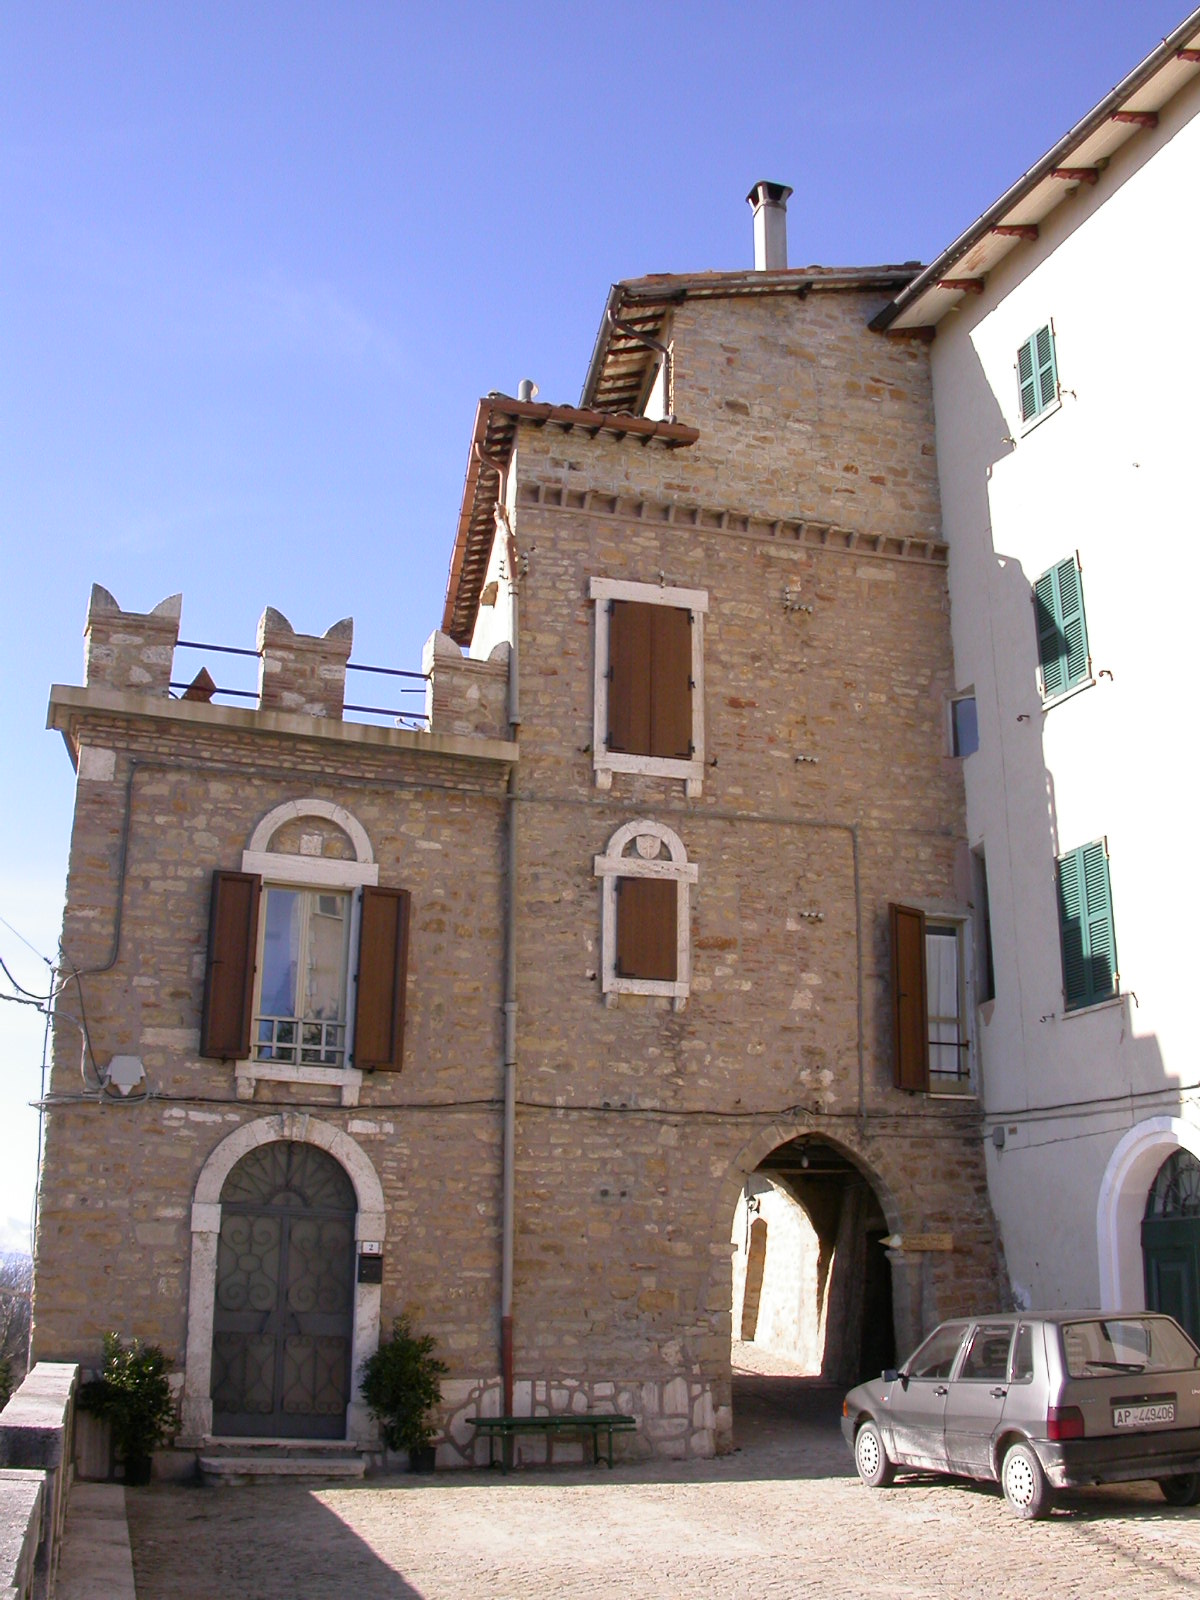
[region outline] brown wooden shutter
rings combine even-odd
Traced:
[[[353,1064],[360,1069],[398,1071],[402,1067],[411,894],[403,889],[365,887],[362,894],[353,1052]]]
[[[617,977],[677,982],[677,917],[678,889],[675,880],[623,877],[617,879]]]
[[[653,756],[687,760],[692,754],[692,617],[687,609],[665,606],[646,606],[646,610],[652,614],[652,654],[650,684],[650,734],[649,753]]]
[[[639,603],[613,600],[610,604],[609,629],[608,749],[621,753],[646,755],[651,753],[650,692],[652,649],[652,612],[658,608]]]
[[[257,875],[235,872],[217,871],[213,872],[206,973],[201,1018],[200,1055],[223,1060],[246,1060],[250,1054],[261,880]]]
[[[929,1034],[925,958],[925,914],[917,909],[894,904],[889,907],[891,940],[894,1048],[894,1079],[896,1087],[912,1091],[927,1091],[929,1087]]]

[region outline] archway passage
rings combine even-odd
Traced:
[[[336,1160],[313,1144],[282,1140],[261,1145],[236,1162],[222,1188],[212,1352],[213,1431],[218,1435],[309,1438],[344,1438],[351,1387],[356,1197],[350,1177]]]
[[[748,1343],[795,1374],[846,1387],[893,1364],[896,1356],[890,1268],[884,1243],[889,1230],[880,1201],[867,1175],[835,1145],[816,1137],[802,1137],[780,1145],[762,1161],[746,1183],[733,1223],[734,1281],[733,1327],[741,1336],[743,1361],[748,1360]]]
[[[1150,1190],[1142,1223],[1142,1243],[1147,1307],[1173,1315],[1196,1341],[1200,1341],[1200,1161],[1190,1151],[1178,1149],[1161,1165]]]

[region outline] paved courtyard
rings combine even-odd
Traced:
[[[858,1483],[837,1426],[841,1394],[807,1380],[773,1374],[769,1359],[736,1380],[735,1411],[740,1451],[702,1464],[528,1470],[505,1477],[486,1471],[379,1480],[348,1488],[154,1488],[127,1492],[138,1600],[334,1600],[546,1600],[573,1597],[664,1600],[668,1597],[851,1597],[855,1600],[928,1600],[1040,1596],[1111,1599],[1200,1596],[1200,1510],[1170,1509],[1151,1484],[1065,1496],[1049,1521],[1025,1525],[1011,1516],[994,1488],[913,1480],[872,1494]]]

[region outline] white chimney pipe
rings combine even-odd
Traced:
[[[754,207],[754,266],[757,271],[777,271],[787,269],[786,216],[787,201],[794,191],[788,186],[760,180],[750,191],[746,201]]]

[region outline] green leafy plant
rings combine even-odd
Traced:
[[[440,1379],[448,1370],[447,1365],[434,1355],[435,1341],[430,1335],[415,1336],[408,1316],[395,1317],[391,1337],[382,1341],[374,1354],[364,1363],[360,1376],[361,1392],[372,1414],[381,1425],[385,1442],[390,1449],[407,1449],[411,1455],[429,1448],[435,1433],[428,1416],[441,1397]]]
[[[114,1331],[104,1335],[104,1361],[101,1376],[84,1384],[79,1395],[80,1408],[110,1420],[115,1451],[126,1466],[126,1479],[131,1482],[130,1463],[134,1464],[134,1474],[148,1482],[148,1464],[154,1450],[176,1431],[176,1412],[167,1376],[171,1362],[157,1345],[145,1345],[136,1337],[126,1346]]]

